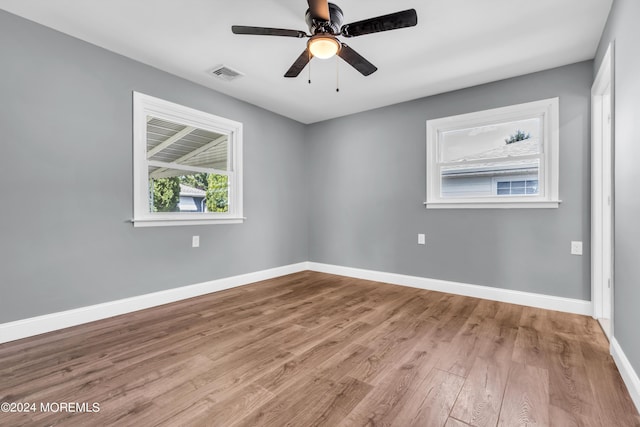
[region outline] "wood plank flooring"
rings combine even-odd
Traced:
[[[36,412],[0,413],[0,426],[157,426],[444,426],[640,426],[640,419],[608,351],[608,343],[593,318],[312,272],[304,272],[18,341],[0,345],[0,402],[36,403]],[[57,410],[41,411],[40,404],[62,402],[99,403],[99,412]]]

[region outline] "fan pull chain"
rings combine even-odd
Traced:
[[[308,75],[308,83],[311,84],[311,53],[312,52],[308,51],[309,60]]]
[[[336,57],[336,92],[339,92],[339,62],[337,54]]]

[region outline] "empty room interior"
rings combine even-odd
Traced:
[[[640,238],[640,169],[634,162],[640,158],[640,3],[636,0],[433,0],[373,1],[337,0],[158,1],[0,0],[0,198],[0,426],[475,426],[640,426],[640,256],[633,239]]]

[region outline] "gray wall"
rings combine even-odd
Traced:
[[[638,164],[640,157],[640,59],[638,53],[638,42],[640,38],[640,27],[637,22],[640,15],[640,2],[636,0],[615,0],[599,47],[594,66],[594,73],[598,70],[603,56],[610,41],[615,42],[614,86],[615,110],[614,114],[615,150],[615,188],[614,207],[615,211],[614,312],[614,335],[630,361],[636,372],[640,372],[640,341],[638,337],[640,290],[640,259],[637,245],[640,240],[640,192],[637,187],[640,180],[640,168]]]
[[[404,103],[311,125],[307,129],[309,173],[310,257],[311,261],[469,283],[586,300],[590,299],[589,207],[590,95],[593,64],[589,61],[542,72]],[[425,199],[425,120],[547,98],[560,97],[560,197],[563,201],[559,209],[517,209],[427,210],[422,206]],[[584,256],[570,256],[570,240],[583,240]],[[417,233],[427,233],[427,246],[417,246]]]
[[[0,216],[0,323],[49,313],[308,260],[303,125],[17,17],[0,10],[0,174],[2,209]],[[126,222],[132,215],[132,94],[135,90],[244,123],[244,195],[246,223],[240,225],[225,225],[137,228]],[[191,249],[191,235],[201,235],[201,248]]]

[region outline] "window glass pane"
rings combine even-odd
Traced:
[[[227,175],[199,173],[192,173],[180,170],[154,167],[149,167],[149,212],[228,212],[229,186]]]
[[[481,197],[510,194],[538,194],[537,182],[535,178],[539,177],[540,165],[539,159],[522,160],[466,164],[447,166],[441,168],[441,198],[462,198]],[[536,184],[530,184],[531,191],[526,191],[527,182]]]
[[[537,154],[541,152],[540,144],[541,122],[540,118],[527,119],[477,127],[443,132],[439,137],[439,162],[453,162],[472,161],[488,159],[496,159]]]
[[[148,115],[147,120],[147,158],[151,160],[177,164],[222,170],[228,170],[228,149],[229,143],[227,135],[171,122]]]

